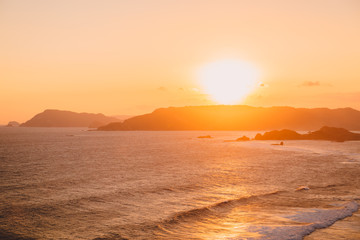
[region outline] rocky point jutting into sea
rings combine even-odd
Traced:
[[[313,132],[309,132],[305,134],[300,134],[295,131],[286,129],[278,131],[278,130],[267,132],[263,134],[258,133],[254,139],[257,140],[325,140],[342,142],[345,141],[351,141],[360,140],[360,134],[351,132],[345,129],[341,128],[329,127],[325,126],[318,130]]]

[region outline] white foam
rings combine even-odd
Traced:
[[[320,228],[324,228],[328,227],[337,221],[342,219],[351,215],[358,210],[359,206],[355,201],[351,201],[337,208],[327,209],[310,209],[299,211],[292,215],[284,216],[283,217],[292,221],[294,221],[294,225],[265,225],[259,226],[259,225],[250,227],[248,231],[260,233],[264,236],[255,239],[280,240],[301,240],[305,236]],[[241,237],[237,239],[242,239]]]

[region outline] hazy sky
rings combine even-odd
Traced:
[[[101,112],[107,115],[138,114],[149,112],[159,107],[216,104],[205,93],[195,74],[204,64],[223,59],[236,59],[252,63],[260,72],[260,80],[263,84],[250,94],[241,104],[261,106],[286,105],[300,107],[352,107],[360,110],[360,0],[314,0],[310,1],[272,0],[221,0],[217,1],[205,0],[100,0],[96,1],[86,0],[42,0],[0,0],[0,125],[12,120],[23,122],[37,113],[49,108],[86,112]]]

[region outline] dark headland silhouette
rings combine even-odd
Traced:
[[[23,127],[85,127],[96,128],[103,125],[113,122],[118,122],[119,119],[112,117],[108,117],[102,114],[84,113],[78,113],[69,111],[57,110],[45,110],[45,111],[36,115],[31,119],[20,125]]]
[[[324,126],[330,126],[344,128],[351,130],[360,130],[360,111],[350,108],[329,109],[327,108],[316,108],[310,109],[304,108],[282,107],[254,107],[242,105],[218,105],[214,106],[197,106],[160,108],[151,113],[138,116],[128,119],[123,122],[112,123],[98,128],[98,130],[108,131],[123,130],[234,130],[247,131],[266,130],[281,129],[306,130],[306,131],[318,129]]]
[[[351,132],[343,128],[329,127],[325,126],[320,129],[316,131],[311,132],[304,134],[300,134],[295,131],[290,130],[286,129],[278,131],[278,130],[267,132],[263,134],[258,133],[253,140],[323,140],[343,142],[344,141],[355,141],[360,140],[360,134]]]

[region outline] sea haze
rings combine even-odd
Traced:
[[[300,239],[320,228],[334,232],[325,239],[355,239],[360,236],[358,207],[360,202],[360,142],[296,141],[286,141],[284,146],[273,146],[274,141],[228,142],[244,135],[253,137],[256,132],[140,131],[100,132],[77,128],[0,128],[0,238],[17,239],[23,238],[34,239],[202,239]],[[336,224],[330,227],[335,222],[344,222],[338,230],[331,230]],[[199,135],[212,135],[210,139],[198,139]]]

